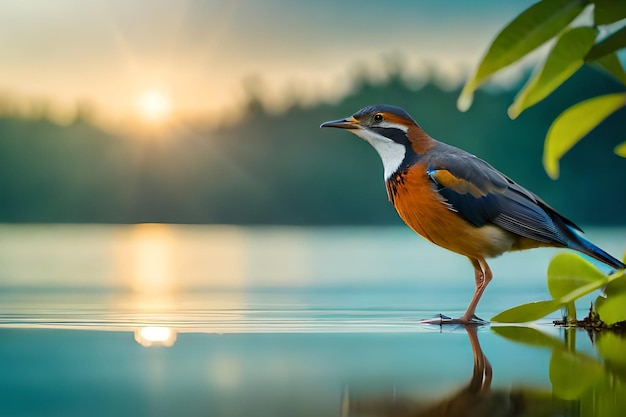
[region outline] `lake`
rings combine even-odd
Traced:
[[[429,244],[404,227],[355,227],[337,228],[202,226],[143,224],[139,225],[0,225],[0,416],[453,416],[565,416],[626,416],[626,341],[612,334],[591,337],[585,332],[555,328],[551,323],[560,312],[527,326],[437,326],[418,323],[439,313],[460,317],[473,293],[473,270],[466,259]],[[495,275],[476,312],[484,320],[503,310],[522,303],[549,298],[545,275],[549,261],[559,250],[544,249],[504,255],[489,262]],[[589,229],[587,237],[619,258],[626,248],[626,229]],[[576,305],[584,317],[593,295]]]

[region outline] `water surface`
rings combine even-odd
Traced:
[[[476,415],[587,415],[584,395],[615,394],[609,414],[622,407],[616,386],[596,387],[603,380],[622,381],[614,356],[598,349],[584,333],[567,333],[550,325],[559,313],[532,325],[544,336],[483,326],[474,333],[462,327],[442,328],[417,323],[440,312],[455,316],[462,314],[473,292],[473,274],[468,260],[426,243],[405,228],[318,228],[146,225],[127,226],[21,225],[0,228],[0,415],[93,415],[332,416],[345,415],[445,415],[456,407]],[[485,319],[516,304],[549,298],[545,285],[545,270],[554,250],[539,250],[507,255],[491,262],[495,277],[476,312]],[[624,230],[591,230],[588,236],[613,254],[620,254]],[[576,390],[558,381],[564,369],[575,370],[591,383]]]

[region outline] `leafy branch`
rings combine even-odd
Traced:
[[[507,310],[498,314],[491,319],[495,322],[518,323],[534,321],[562,308],[568,308],[569,318],[575,318],[573,303],[578,299],[602,288],[606,287],[603,295],[598,296],[594,304],[596,311],[604,322],[609,325],[626,319],[626,270],[622,270],[608,276],[580,256],[572,253],[557,254],[548,267],[548,289],[553,299],[524,304]]]
[[[595,65],[626,86],[626,74],[616,52],[626,47],[626,26],[612,32],[609,25],[626,18],[626,1],[604,0],[542,0],[527,9],[501,30],[492,42],[477,68],[464,87],[457,101],[458,108],[463,112],[471,106],[474,91],[496,73],[520,60],[549,41],[554,40],[554,44],[543,62],[538,64],[535,73],[521,90],[508,110],[509,116],[514,119],[527,109],[538,103],[548,96],[585,64]],[[543,161],[547,174],[556,179],[559,174],[559,161],[562,156],[594,128],[609,116],[626,105],[626,92],[622,91],[589,99],[576,104],[562,112],[555,120],[549,130],[545,140]],[[593,6],[593,25],[570,27],[571,23],[588,7]],[[618,155],[626,157],[626,141],[614,149]],[[600,39],[598,33],[609,33]]]

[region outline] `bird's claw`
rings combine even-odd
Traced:
[[[424,319],[419,321],[420,324],[446,325],[484,325],[490,323],[474,315],[468,320],[463,317],[459,318],[452,318],[443,314],[439,314],[434,317],[429,319]]]
[[[444,315],[440,313],[431,318],[427,319],[423,319],[418,322],[421,324],[434,324],[438,325],[447,324],[452,324],[451,322],[455,320],[448,316]]]

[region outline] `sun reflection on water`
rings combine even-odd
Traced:
[[[241,231],[236,227],[195,227],[175,226],[164,224],[138,224],[130,227],[126,235],[121,241],[116,257],[117,269],[117,282],[137,294],[148,296],[170,296],[199,289],[216,289],[221,288],[240,289],[245,286],[246,243]]]
[[[239,228],[225,228],[219,233],[210,233],[213,229],[184,227],[161,224],[138,224],[130,227],[116,255],[118,268],[117,281],[126,290],[125,295],[116,299],[116,311],[131,318],[140,325],[135,332],[135,340],[143,346],[170,346],[176,341],[176,334],[202,319],[210,321],[217,320],[219,325],[214,330],[222,332],[229,322],[238,322],[246,306],[242,289],[245,285],[243,271],[244,245]],[[208,323],[205,330],[213,329]],[[171,326],[173,319],[178,325]]]
[[[163,347],[169,347],[173,346],[177,338],[177,333],[174,329],[167,327],[151,326],[135,329],[134,335],[135,341],[144,347],[154,347],[158,346]]]
[[[130,290],[130,299],[122,301],[128,302],[133,310],[146,311],[165,311],[172,308],[181,289],[176,277],[178,247],[174,232],[167,225],[157,224],[140,224],[132,227],[123,249],[120,253],[120,273],[123,285]]]
[[[159,224],[142,224],[133,227],[131,241],[131,255],[129,268],[130,278],[130,285],[135,292],[145,295],[154,294],[174,294],[178,289],[174,274],[177,244],[173,232],[167,225]]]

